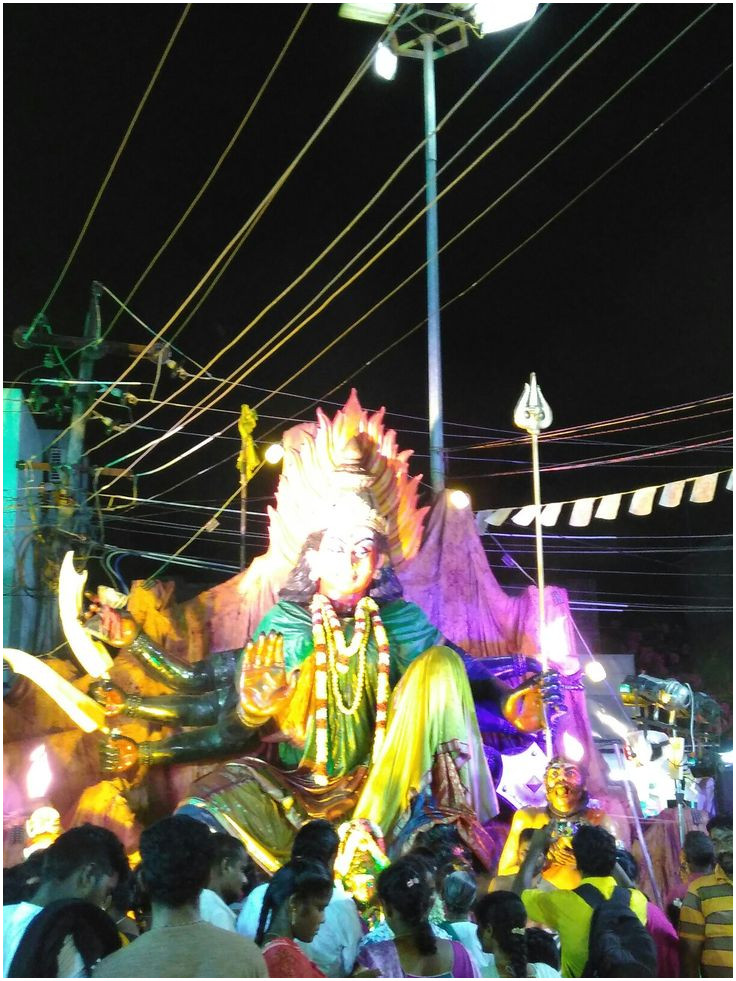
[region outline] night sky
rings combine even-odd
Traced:
[[[559,429],[727,395],[732,390],[732,6],[641,4],[547,98],[439,203],[442,245],[499,197],[499,204],[440,256],[441,299],[448,302],[507,256],[616,162],[625,158],[574,204],[442,315],[448,483],[469,489],[476,509],[527,504],[531,499],[528,447],[466,449],[506,433],[525,380],[535,370]],[[11,332],[30,322],[45,302],[181,13],[182,5],[5,4],[5,382],[59,376],[59,369],[37,368],[44,354],[12,347]],[[80,334],[93,279],[124,299],[216,164],[304,8],[296,4],[192,6],[47,316],[54,332]],[[311,263],[422,140],[421,64],[404,58],[392,83],[367,72],[260,219],[211,293],[173,342],[185,355],[203,364]],[[312,6],[259,104],[204,196],[129,305],[155,331],[167,321],[311,136],[379,37],[382,28],[338,19],[336,3]],[[582,528],[583,535],[628,535],[629,555],[614,558],[577,539],[575,555],[555,554],[561,539],[549,539],[550,578],[584,595],[594,578],[600,600],[637,593],[654,606],[731,605],[730,540],[732,498],[722,480],[714,502]],[[425,317],[425,277],[420,273],[325,356],[262,406],[257,438],[273,438],[318,398],[332,412],[355,384],[364,407],[386,406],[402,446],[416,449],[414,471],[427,473],[425,333],[421,329],[380,358],[380,352]],[[538,10],[536,23],[439,132],[439,154],[441,189],[513,125],[631,7],[555,4]],[[245,378],[253,388],[239,388],[198,420],[145,457],[137,472],[157,468],[233,419],[241,402],[258,403],[424,262],[424,227],[422,219],[291,341]],[[425,180],[420,150],[354,230],[211,371],[222,378],[295,316],[418,191]],[[730,467],[730,443],[650,458],[543,474],[543,498],[552,501],[626,490]],[[722,401],[674,415],[663,425],[541,446],[545,466],[725,438],[731,430],[730,405]],[[207,512],[143,505],[106,522],[105,543],[141,550],[174,551],[207,516]],[[442,118],[515,37],[519,28],[480,40],[436,63],[438,118]],[[148,499],[238,451],[233,431],[159,474],[140,478],[139,495]],[[230,460],[166,494],[165,499],[215,508],[235,490],[237,475]],[[107,465],[177,423],[184,411],[167,407],[91,454],[94,465]],[[237,514],[187,552],[234,568],[238,562]],[[704,17],[534,173],[504,193],[700,14]],[[250,487],[250,551],[264,548],[262,510],[275,489],[275,475],[263,471]],[[699,554],[697,561],[726,572],[718,578],[690,578],[692,553],[643,553],[653,544],[723,549]],[[525,529],[505,525],[498,540],[527,569],[534,568]],[[464,144],[597,14],[595,21],[466,149]],[[513,591],[527,582],[488,541],[489,556],[503,584]],[[144,344],[150,336],[132,318],[121,316],[109,338]],[[146,361],[131,374],[136,394],[150,397],[157,366]],[[109,356],[97,362],[95,378],[115,380],[126,362]],[[110,401],[103,414],[124,425],[144,414]],[[126,559],[121,570],[127,579],[154,571],[151,560]],[[203,379],[175,400],[191,406],[216,384]],[[221,580],[227,573],[178,569],[179,575],[201,583]],[[164,368],[155,393],[161,399],[179,385]],[[87,427],[89,447],[107,436],[98,420]],[[106,293],[102,301],[103,330],[117,311]],[[421,208],[420,196],[380,245]],[[694,623],[712,629],[717,615],[700,612]],[[576,534],[562,519],[551,535]]]

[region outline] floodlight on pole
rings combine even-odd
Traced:
[[[377,75],[385,80],[390,81],[394,79],[397,69],[398,59],[396,55],[387,44],[381,43],[377,49],[374,58],[374,69]]]
[[[525,22],[533,17],[538,3],[525,0],[509,0],[509,2],[499,2],[499,0],[483,0],[472,5],[472,16],[481,36],[491,33],[505,30]]]
[[[538,6],[523,0],[517,2],[489,4],[506,12],[491,18],[484,9],[482,25],[477,20],[476,8],[484,4],[456,3],[440,7],[411,4],[400,6],[379,3],[341,4],[338,15],[345,18],[387,25],[387,39],[377,47],[373,66],[382,78],[392,79],[397,65],[388,58],[388,54],[422,59],[423,65],[423,95],[425,147],[428,385],[428,400],[430,475],[433,493],[437,498],[445,489],[445,464],[443,424],[439,273],[439,241],[437,211],[437,128],[435,114],[435,86],[434,61],[468,45],[468,28],[480,34],[501,30],[530,19]]]

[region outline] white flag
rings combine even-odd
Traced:
[[[506,521],[513,510],[512,508],[502,508],[485,512],[486,516],[486,524],[496,527],[501,525]]]
[[[733,472],[732,470],[729,474],[727,482],[726,487],[727,490],[732,491],[733,489]]]
[[[622,493],[606,495],[600,501],[594,517],[608,520],[616,519],[622,498]]]
[[[664,486],[659,500],[659,505],[665,507],[671,508],[679,506],[681,502],[686,480],[678,480],[680,481],[670,482]]]
[[[553,503],[544,506],[542,511],[541,522],[543,526],[550,527],[555,525],[559,517],[563,503]]]
[[[718,477],[718,473],[697,476],[693,482],[693,488],[690,497],[690,501],[696,503],[707,503],[712,501],[715,495]]]
[[[636,515],[647,515],[651,514],[657,487],[650,487],[640,488],[634,491],[629,508],[629,513]]]
[[[519,510],[512,518],[512,521],[518,525],[527,526],[534,520],[536,512],[536,505],[527,505]]]
[[[570,525],[576,527],[585,527],[590,523],[595,498],[587,498],[578,500],[574,503],[570,519]]]

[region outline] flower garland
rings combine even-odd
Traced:
[[[370,632],[368,621],[369,614],[378,652],[378,667],[375,727],[371,760],[376,761],[382,747],[385,734],[389,693],[390,652],[387,635],[376,603],[371,597],[363,597],[355,608],[355,630],[350,644],[346,645],[342,625],[328,598],[317,593],[312,600],[311,607],[315,656],[315,732],[316,754],[314,773],[315,784],[327,785],[328,737],[328,677],[338,712],[352,718],[358,711],[365,691],[366,655]],[[338,678],[347,672],[352,661],[357,655],[358,661],[357,683],[352,705],[345,705]]]

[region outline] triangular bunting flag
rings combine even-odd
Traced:
[[[657,487],[650,487],[640,488],[634,491],[629,508],[629,513],[640,516],[651,514]]]
[[[590,522],[595,498],[586,498],[575,501],[574,503],[570,519],[570,525],[576,527],[586,527]]]
[[[671,508],[679,506],[681,502],[686,480],[678,480],[680,481],[670,482],[663,487],[659,502],[660,506]]]
[[[522,508],[512,517],[512,521],[518,525],[527,526],[535,519],[536,509],[535,505],[529,505]]]
[[[733,489],[733,472],[732,470],[729,474],[727,482],[726,487],[727,490],[732,491]]]
[[[616,519],[623,495],[619,493],[605,496],[600,501],[595,514],[595,518],[600,518],[608,520]]]
[[[555,525],[559,517],[562,507],[562,503],[553,503],[544,506],[542,511],[541,522],[543,526],[550,527]]]
[[[696,503],[708,503],[712,501],[715,495],[718,477],[717,473],[698,476],[693,482],[693,488],[690,497],[690,501]]]
[[[506,521],[513,510],[512,508],[503,508],[484,512],[486,516],[485,520],[487,525],[498,527]]]

